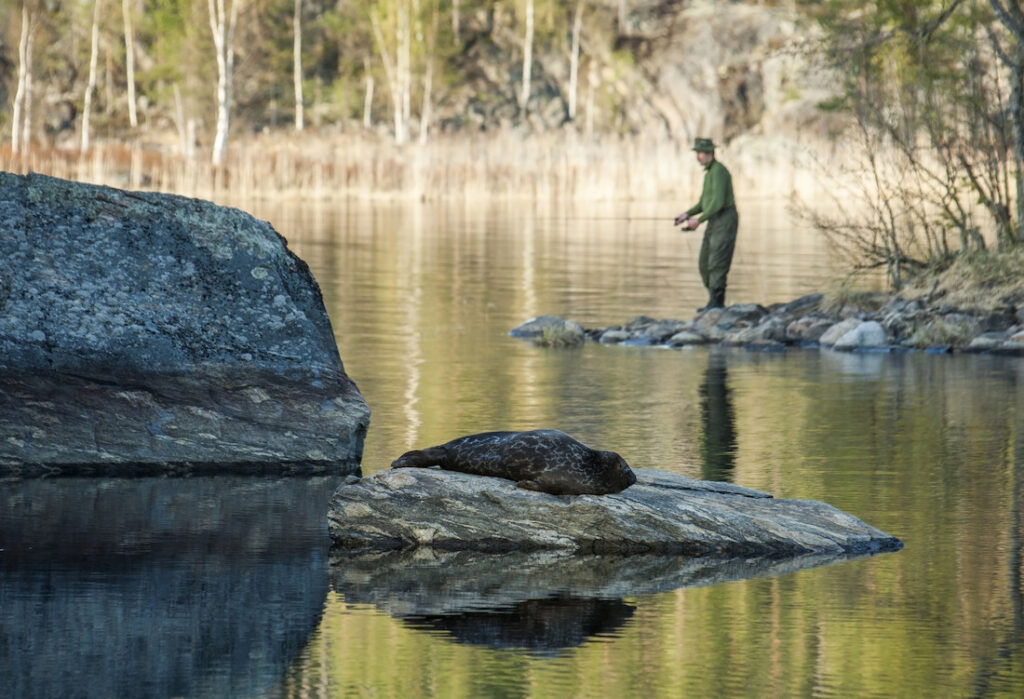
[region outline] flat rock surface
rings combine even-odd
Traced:
[[[431,469],[406,468],[380,472],[341,486],[331,500],[328,515],[329,530],[336,550],[383,550],[425,547],[447,550],[500,551],[562,550],[577,553],[659,553],[698,556],[789,556],[805,554],[857,554],[900,549],[901,541],[827,504],[814,501],[772,498],[769,494],[726,483],[699,481],[657,470],[635,469],[639,482],[618,494],[601,496],[557,496],[518,489],[512,481]]]
[[[87,185],[43,176],[0,173],[0,430],[0,474],[150,472],[195,466],[214,471],[261,465],[274,472],[281,464],[310,464],[340,472],[357,471],[370,410],[345,372],[318,286],[308,268],[269,224],[240,211],[197,199]]]

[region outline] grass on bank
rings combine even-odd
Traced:
[[[1024,245],[1006,250],[991,250],[977,251],[957,256],[948,267],[940,271],[930,271],[919,274],[897,293],[861,290],[847,281],[828,291],[823,304],[826,309],[837,311],[846,306],[865,311],[879,310],[894,294],[906,300],[922,300],[929,307],[948,305],[956,308],[983,312],[1002,310],[1024,306]]]

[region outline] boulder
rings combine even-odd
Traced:
[[[819,342],[822,346],[829,347],[833,346],[837,341],[860,325],[862,321],[856,318],[847,318],[829,327],[819,338]]]
[[[583,327],[574,321],[566,320],[550,314],[546,314],[531,319],[510,330],[509,335],[519,338],[532,340],[535,344],[551,346],[575,346],[583,343],[586,337]]]
[[[726,483],[700,481],[652,469],[635,469],[639,482],[618,494],[602,496],[557,496],[520,489],[508,480],[433,469],[394,469],[360,479],[352,478],[333,495],[328,511],[329,530],[335,547],[342,550],[388,550],[421,547],[449,550],[508,551],[562,550],[574,553],[664,554],[746,556],[867,553],[901,548],[900,541],[822,502],[773,498],[769,494]]]
[[[318,286],[308,268],[269,225],[241,211],[179,196],[124,191],[34,175],[0,174],[0,435],[0,471],[27,474],[47,472],[121,474],[203,471],[299,469],[348,473],[357,472],[370,413],[357,388],[345,372]]]
[[[885,330],[879,322],[873,320],[860,322],[840,337],[833,345],[834,349],[839,350],[874,349],[888,347],[888,338]]]

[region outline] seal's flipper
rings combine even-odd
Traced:
[[[414,467],[428,467],[438,465],[443,465],[445,458],[445,454],[442,448],[436,447],[432,447],[422,450],[414,450],[407,452],[391,463],[391,468]]]

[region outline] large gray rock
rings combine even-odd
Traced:
[[[656,470],[636,469],[637,483],[618,494],[602,496],[556,496],[518,489],[512,481],[432,469],[398,469],[378,473],[343,485],[333,496],[328,513],[329,529],[336,549],[381,550],[426,546],[442,549],[489,551],[562,549],[578,553],[667,553],[691,555],[793,555],[813,553],[863,553],[900,548],[900,541],[822,502],[776,499],[767,494],[726,483],[699,481]]]
[[[178,196],[123,191],[34,175],[22,176],[0,173],[0,436],[0,472],[33,473],[47,471],[102,473],[158,472],[183,468],[213,471],[294,468],[348,472],[357,471],[370,412],[353,382],[346,376],[318,287],[306,264],[289,251],[283,238],[268,224],[241,211]]]

